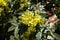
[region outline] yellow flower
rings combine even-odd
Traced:
[[[31,33],[31,32],[35,32],[36,30],[35,26],[39,23],[42,23],[42,25],[44,21],[44,17],[43,19],[39,14],[35,13],[35,14],[32,12],[28,10],[25,12],[24,11],[24,15],[23,13],[19,18],[22,20],[20,21],[26,25],[28,25],[28,29],[27,30],[24,34],[28,39],[29,37]]]
[[[7,1],[5,0],[0,0],[0,6],[7,6]]]
[[[36,13],[34,16],[34,13],[28,10],[25,12],[25,13],[20,16],[22,23],[23,23],[31,27],[35,27],[37,24],[38,23],[43,23],[44,21],[44,19],[40,17],[40,15]]]

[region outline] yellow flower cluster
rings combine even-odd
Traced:
[[[21,20],[21,22],[29,26],[27,30],[24,34],[25,35],[27,40],[29,40],[29,35],[30,37],[31,32],[35,32],[36,30],[35,26],[39,23],[44,23],[44,18],[42,18],[39,14],[31,12],[31,11],[28,10],[18,18],[22,19]]]
[[[41,18],[41,16],[39,14],[35,13],[35,14],[32,12],[28,10],[25,12],[25,13],[20,16],[21,22],[29,26],[33,27],[37,25],[37,23],[43,23],[44,19],[45,18]]]
[[[7,6],[7,4],[6,0],[0,0],[0,6]]]

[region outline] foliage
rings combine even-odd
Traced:
[[[32,31],[32,33],[35,32],[36,32],[36,28],[35,27],[38,23],[43,24],[44,20],[44,18],[40,17],[40,15],[36,13],[30,12],[32,11],[26,10],[28,11],[24,12],[24,14],[23,14],[19,17],[21,21],[21,23],[26,24],[24,25],[28,25],[28,29],[27,30],[24,34],[27,38],[26,40],[29,40],[29,37]]]
[[[46,37],[47,35],[52,36],[50,37],[57,39],[55,40],[59,40],[60,36],[59,38],[59,35],[53,32],[52,29],[55,30],[54,28],[54,26],[51,30],[48,25],[47,27],[44,23],[45,19],[46,21],[45,17],[42,16],[38,7],[37,9],[35,6],[36,5],[34,5],[28,4],[30,1],[31,0],[0,0],[0,29],[1,29],[0,33],[1,31],[0,36],[1,34],[5,36],[4,37],[2,40],[4,39],[5,40],[41,40],[48,39]],[[33,6],[33,8],[34,8],[36,9],[30,9],[27,8],[30,6],[30,8]],[[38,1],[39,0],[37,0],[37,1]]]

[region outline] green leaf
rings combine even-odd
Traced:
[[[39,31],[36,35],[36,39],[39,40],[41,39],[42,35],[41,31],[40,33]]]
[[[55,35],[56,40],[60,40],[60,35],[59,35],[55,33],[54,35]]]
[[[19,30],[18,29],[18,25],[15,29],[14,34],[14,38],[15,36],[16,40],[19,40],[19,36],[18,32]]]
[[[15,40],[13,35],[11,35],[10,38],[10,40]]]
[[[13,26],[12,26],[8,29],[8,32],[12,31],[16,28]]]
[[[53,32],[48,28],[48,29],[53,37],[57,40],[60,40],[60,36],[57,34]]]

